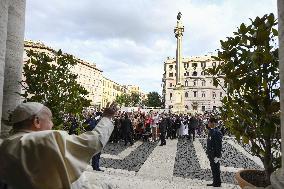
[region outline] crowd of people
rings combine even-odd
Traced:
[[[123,112],[119,111],[115,116],[113,120],[114,126],[114,130],[110,138],[109,142],[117,143],[122,142],[132,145],[134,141],[139,140],[154,142],[161,140],[161,145],[165,145],[166,143],[163,138],[167,139],[186,138],[189,140],[195,140],[196,135],[199,137],[207,137],[204,135],[208,134],[208,129],[206,129],[209,119],[212,115],[208,113],[202,114],[178,114],[160,113],[152,111],[147,113],[143,112]],[[86,117],[85,122],[90,126],[86,127],[93,129],[95,125],[99,119],[101,112],[89,112],[84,116]],[[218,121],[217,126],[224,135],[226,131],[221,121]],[[74,128],[76,127],[72,127],[68,134],[74,134]]]

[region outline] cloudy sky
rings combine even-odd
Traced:
[[[163,63],[167,57],[175,57],[176,40],[174,36],[173,30],[176,24],[176,16],[179,11],[183,12],[182,19],[185,28],[183,46],[183,56],[187,57],[189,56],[204,55],[214,51],[220,47],[219,41],[229,36],[234,32],[241,23],[249,24],[249,18],[254,18],[272,12],[277,15],[277,7],[276,0],[79,0],[28,0],[26,10],[26,25],[25,38],[43,42],[47,45],[56,49],[60,49],[77,57],[96,64],[98,68],[102,69],[105,76],[121,84],[132,84],[141,86],[142,90],[146,92],[155,91],[161,93],[161,80],[163,72]]]

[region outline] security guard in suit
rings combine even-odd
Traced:
[[[213,183],[211,184],[207,184],[207,186],[219,187],[221,186],[220,169],[220,162],[222,147],[222,138],[223,136],[220,130],[216,127],[217,121],[214,117],[211,117],[209,120],[208,124],[209,130],[207,141],[207,149],[206,151],[208,158],[209,159],[213,177]]]

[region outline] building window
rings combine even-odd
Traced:
[[[169,69],[173,69],[173,65],[169,65]]]
[[[204,79],[202,82],[202,86],[205,86],[206,85],[206,81]]]
[[[194,97],[197,97],[197,91],[192,92],[194,93]]]
[[[220,97],[222,97],[223,96],[221,91],[220,93]]]
[[[197,76],[197,72],[195,70],[192,75],[193,76]]]
[[[202,71],[201,74],[202,75],[204,76],[205,75],[205,71]]]
[[[195,79],[193,82],[193,86],[196,86],[197,85],[197,81]]]
[[[189,72],[187,70],[184,74],[184,76],[189,76]]]
[[[186,70],[189,66],[189,63],[184,63],[184,67]]]
[[[216,62],[213,62],[212,65],[213,67],[216,66]]]
[[[172,83],[170,83],[170,87],[172,87]]]
[[[186,79],[185,84],[185,86],[188,86],[188,81]]]
[[[185,96],[187,99],[188,95],[188,92],[185,92]]]
[[[206,67],[206,62],[201,62],[201,66],[202,68]]]
[[[205,97],[205,92],[202,92],[202,97]]]
[[[197,67],[197,63],[192,63],[192,67]]]
[[[169,77],[173,77],[173,73],[169,73]]]
[[[216,93],[214,91],[212,94],[213,98],[216,98]]]
[[[202,111],[205,111],[205,106],[202,106]]]
[[[172,93],[170,93],[170,101],[172,97]]]

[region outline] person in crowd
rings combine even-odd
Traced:
[[[198,118],[197,120],[196,116],[192,116],[189,120],[189,124],[187,125],[189,125],[188,134],[188,140],[191,140],[191,136],[192,134],[192,139],[194,142],[195,138],[195,132],[197,127],[199,123],[198,122]]]
[[[127,146],[128,142],[132,145],[133,145],[133,138],[132,140],[133,129],[132,124],[129,118],[127,113],[125,113],[124,118],[122,121],[121,126],[122,131],[124,138],[125,146]]]
[[[82,182],[83,173],[89,163],[92,156],[101,151],[106,144],[113,130],[113,126],[111,119],[117,111],[116,103],[108,104],[103,113],[103,117],[96,126],[94,130],[83,133],[79,135],[70,135],[65,131],[51,130],[53,126],[52,117],[52,113],[48,107],[36,102],[20,103],[11,114],[11,122],[13,126],[10,136],[1,143],[0,148],[0,180],[14,189],[71,189],[89,188],[86,182]]]
[[[144,130],[142,136],[144,141],[149,141],[149,139],[151,136],[152,135],[151,130],[151,124],[153,120],[152,119],[150,115],[146,115],[144,127]]]
[[[139,118],[138,119],[137,135],[137,139],[141,139],[142,137],[144,127],[144,123],[145,119],[143,114],[140,114]]]
[[[69,117],[69,121],[71,124],[71,126],[70,126],[68,134],[71,135],[73,134],[78,135],[78,133],[77,129],[79,126],[79,124],[75,116],[74,115],[70,115]]]
[[[187,116],[183,116],[181,120],[180,133],[180,137],[183,138],[186,136],[188,136],[188,121]]]
[[[176,117],[174,114],[171,118],[171,124],[172,122],[170,129],[170,133],[169,131],[170,135],[169,134],[170,138],[171,139],[175,139],[176,137],[176,129],[175,125]]]
[[[152,132],[152,141],[155,142],[156,142],[157,138],[157,129],[159,122],[159,115],[155,112],[153,115],[152,120],[153,120],[151,124]]]
[[[162,119],[160,123],[159,122],[160,135],[160,139],[161,143],[160,146],[166,145],[166,141],[165,137],[166,133],[166,128],[168,127],[169,123],[169,118],[168,120],[167,115],[162,115]]]
[[[199,137],[203,134],[204,123],[203,122],[202,116],[200,116],[202,115],[198,116],[197,120],[198,118],[198,125],[196,130]]]
[[[174,126],[172,132],[172,137],[174,140],[177,136],[177,132],[180,128],[181,124],[181,120],[179,116],[177,115],[176,115],[174,123]]]
[[[115,116],[114,121],[114,129],[112,133],[110,138],[110,142],[117,143],[118,143],[119,139],[119,132],[120,124],[120,120],[119,116]]]
[[[221,131],[216,127],[217,121],[214,117],[211,117],[208,122],[209,131],[207,141],[207,148],[206,153],[210,162],[210,165],[213,177],[213,183],[211,184],[207,184],[207,186],[219,187],[221,186],[220,169],[220,162],[222,147],[222,136],[223,138]]]
[[[95,127],[97,123],[97,120],[91,115],[93,114],[89,114],[86,119],[85,124],[87,124],[86,131],[92,131]]]
[[[138,134],[139,132],[138,127],[139,119],[137,114],[136,113],[133,117],[132,121],[133,125],[134,136],[134,140],[137,140],[138,138]]]
[[[166,139],[171,138],[172,138],[172,130],[173,124],[172,115],[170,115],[166,118],[168,118],[169,124],[167,125],[166,132]]]

